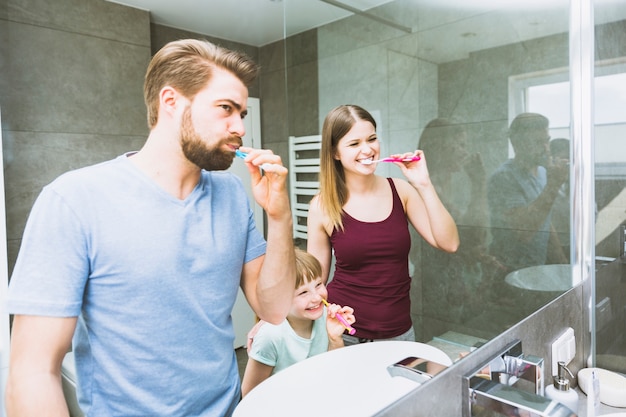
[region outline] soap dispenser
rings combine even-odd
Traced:
[[[558,375],[554,377],[553,385],[548,386],[545,391],[545,395],[550,399],[560,402],[574,412],[578,414],[578,394],[572,389],[570,389],[570,384],[566,374],[567,372],[572,378],[574,377],[570,370],[566,367],[564,362],[560,361],[558,363]]]

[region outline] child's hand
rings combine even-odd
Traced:
[[[255,336],[261,326],[265,323],[263,320],[259,320],[251,329],[248,333],[247,336],[247,341],[246,348],[248,352],[251,350],[252,344]]]
[[[341,314],[344,319],[351,325],[356,321],[354,314],[354,311],[351,307],[347,306],[342,307],[336,304],[330,304],[327,309],[327,322],[326,324],[329,340],[333,341],[337,341],[339,340],[346,329],[342,323],[336,318],[336,314]]]

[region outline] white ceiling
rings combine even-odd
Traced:
[[[291,0],[107,0],[117,3],[150,11],[152,22],[197,33],[259,47],[349,16],[355,13],[371,13],[373,8],[379,6],[374,15],[418,35],[414,38],[417,46],[412,52],[424,59],[439,63],[461,58],[474,51],[568,31],[569,25],[569,0]],[[626,5],[623,0],[594,0],[595,22],[600,23],[626,19]],[[338,8],[332,3],[345,5]]]
[[[107,0],[112,2],[122,4],[151,12],[151,22],[163,25],[259,47],[305,31],[349,16],[353,13],[319,0],[145,0]],[[341,0],[346,5],[362,11],[388,2],[391,0]],[[288,26],[283,27],[286,21]]]

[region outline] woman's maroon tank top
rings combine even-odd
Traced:
[[[410,289],[411,279],[408,272],[408,258],[411,242],[406,215],[401,201],[392,179],[387,178],[392,190],[393,204],[391,213],[385,220],[378,222],[363,222],[355,219],[344,211],[342,218],[344,230],[335,229],[330,238],[336,259],[334,277],[328,285],[329,301],[341,305],[353,307],[356,320],[354,327],[357,331],[355,336],[368,339],[384,339],[398,336],[409,330],[412,325],[410,314]]]

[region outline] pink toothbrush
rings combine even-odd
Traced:
[[[336,313],[335,317],[336,317],[339,322],[347,329],[350,335],[355,335],[356,331],[347,321],[340,313]],[[324,299],[322,299],[322,302],[327,306],[325,307],[329,307],[329,303]]]
[[[367,165],[368,165],[381,162],[409,162],[418,161],[421,159],[420,156],[412,156],[414,157],[404,158],[399,158],[389,157],[377,160],[368,161],[366,160],[361,161],[362,164]]]

